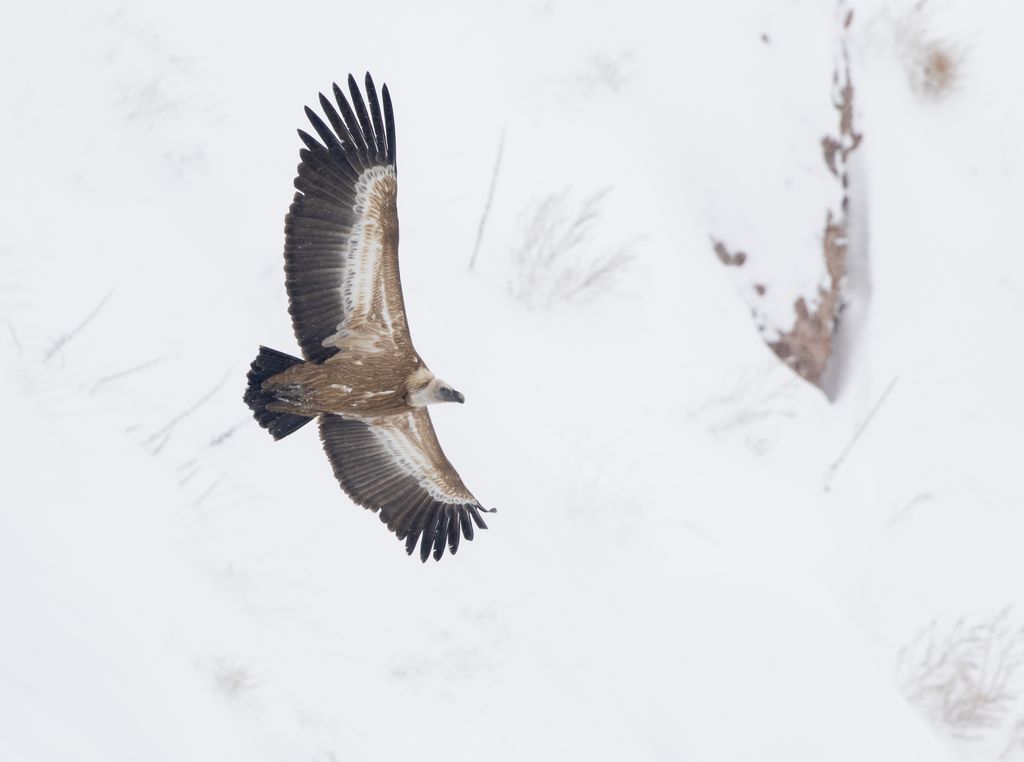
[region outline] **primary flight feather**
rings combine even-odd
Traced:
[[[464,396],[432,374],[413,347],[406,318],[399,271],[395,118],[387,85],[379,97],[369,73],[365,80],[366,101],[352,75],[347,79],[351,103],[336,83],[333,87],[334,103],[321,93],[319,102],[327,122],[307,106],[305,112],[319,140],[303,131],[295,195],[285,221],[285,274],[293,327],[305,361],[263,346],[251,365],[245,399],[259,424],[279,440],[317,417],[324,449],[343,489],[355,503],[376,512],[412,554],[419,543],[421,560],[457,551],[461,537],[472,541],[475,527],[487,528],[480,514],[487,511],[468,490],[440,447],[426,405],[442,402],[464,402]]]

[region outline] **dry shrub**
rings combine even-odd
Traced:
[[[591,57],[583,70],[578,76],[579,87],[584,96],[592,96],[604,92],[617,94],[623,90],[626,84],[631,77],[632,61],[633,55],[632,51],[621,51],[615,54],[600,52]]]
[[[794,418],[791,398],[797,382],[789,373],[779,370],[776,362],[762,367],[751,369],[723,382],[721,391],[689,411],[687,417],[706,424],[710,432],[715,435],[739,433],[748,447],[757,454],[762,454],[771,448],[777,438],[778,422]]]
[[[568,189],[548,195],[525,213],[519,241],[513,252],[514,275],[509,285],[511,296],[529,307],[547,308],[558,302],[584,301],[609,290],[634,257],[633,250],[636,240],[624,242],[617,246],[596,253],[590,245],[601,216],[601,207],[609,191],[605,189],[573,205]]]
[[[216,664],[214,672],[214,680],[217,690],[225,697],[231,699],[237,699],[253,691],[261,685],[261,681],[254,676],[249,668],[230,660],[221,660]]]
[[[962,618],[943,634],[934,622],[900,652],[898,675],[907,698],[935,722],[948,728],[958,737],[976,739],[984,732],[1002,725],[1018,699],[1022,666],[1024,662],[1024,626],[1014,627],[1010,621],[1010,609],[1006,608],[988,621],[970,625]]]
[[[925,0],[921,0],[906,14],[891,16],[883,16],[891,19],[893,39],[897,52],[905,68],[909,84],[913,92],[927,100],[940,100],[956,92],[961,80],[967,51],[965,46],[950,38],[938,36],[929,30],[937,25],[934,19],[936,9]]]
[[[939,40],[932,40],[918,43],[915,47],[909,60],[909,73],[911,84],[915,92],[928,99],[939,100],[949,95],[956,90],[960,78],[964,52],[951,43]]]

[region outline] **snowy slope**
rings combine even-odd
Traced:
[[[742,247],[783,315],[793,291],[818,281],[823,197],[836,195],[821,167],[820,137],[835,127],[829,97],[839,24],[831,3],[739,1],[664,10],[659,3],[298,4],[286,11],[211,3],[22,5],[0,32],[5,227],[0,235],[0,413],[7,424],[0,552],[0,759],[23,761],[448,759],[979,760],[1023,758],[1024,674],[1010,673],[996,722],[952,728],[912,694],[898,656],[927,626],[986,621],[1008,606],[1016,627],[1024,623],[1019,427],[1024,268],[1013,220],[1024,195],[1018,6],[1008,2],[858,3],[848,37],[863,145],[854,177],[869,245],[872,291],[841,396],[833,405],[779,364],[759,339],[742,294],[711,251],[710,234]],[[499,513],[457,557],[423,566],[340,492],[311,430],[274,444],[240,402],[245,370],[259,343],[294,352],[281,274],[282,216],[290,198],[303,107],[334,80],[368,68],[393,91],[398,123],[403,284],[418,351],[469,400],[433,414],[442,444],[472,490]],[[589,250],[629,243],[634,260],[595,298],[531,311],[510,296],[515,249],[534,204],[567,188],[573,203],[607,187]],[[958,79],[947,94],[930,98],[915,86],[921,47],[936,39],[958,53]],[[467,270],[501,132],[506,145],[476,268]]]

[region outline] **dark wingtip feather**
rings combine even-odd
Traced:
[[[371,74],[367,72],[365,78],[365,86],[374,135],[375,148],[377,161],[386,161],[385,130],[376,89]]]
[[[352,101],[352,105],[358,118],[361,128],[367,150],[367,158],[373,158],[370,154],[370,149],[375,154],[377,150],[376,144],[370,119],[364,99],[354,77],[350,73],[349,78],[349,88]]]
[[[422,526],[422,538],[420,550],[421,561],[425,562],[429,556],[432,548],[437,518],[438,508],[438,504],[434,503],[427,509]]]
[[[396,164],[396,144],[394,114],[391,98],[387,84],[382,84],[382,96],[386,135],[387,151],[387,159],[389,163]]]
[[[307,106],[304,109],[307,117],[324,144],[329,149],[336,152],[343,153],[342,147],[337,137],[320,117],[319,115]]]
[[[321,151],[325,150],[324,146],[302,129],[298,129],[297,131],[300,138],[310,151],[317,152],[317,148]]]
[[[433,540],[433,556],[435,560],[440,560],[444,552],[447,540],[450,517],[449,509],[446,506],[438,518],[435,528]]]
[[[329,121],[334,131],[343,143],[353,144],[351,137],[341,118],[331,102],[323,93],[319,93],[318,97],[321,108]]]
[[[449,551],[452,555],[456,554],[459,546],[461,534],[460,530],[461,516],[457,509],[451,509],[448,526],[448,536],[447,538]]]
[[[475,524],[481,529],[487,529],[487,526],[483,519],[479,513],[479,506],[475,505],[469,505],[468,508]]]
[[[333,83],[332,88],[337,104],[358,153],[365,154],[366,148],[366,143],[360,127],[359,122],[354,114],[346,96],[337,83]]]

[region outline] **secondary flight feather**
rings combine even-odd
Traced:
[[[370,74],[365,75],[366,100],[351,74],[348,79],[349,98],[335,83],[333,102],[321,93],[318,100],[326,121],[308,106],[305,111],[317,138],[299,129],[303,146],[294,185],[297,191],[285,220],[285,280],[294,331],[304,360],[262,346],[251,366],[244,398],[258,422],[278,440],[317,418],[322,444],[338,481],[354,502],[375,512],[412,554],[419,545],[421,559],[440,559],[446,547],[454,554],[462,538],[473,540],[475,528],[487,528],[480,512],[488,512],[469,491],[441,449],[426,407],[439,402],[465,402],[462,394],[434,375],[419,356],[410,339],[399,273],[395,122],[388,88],[384,84],[379,98]]]

